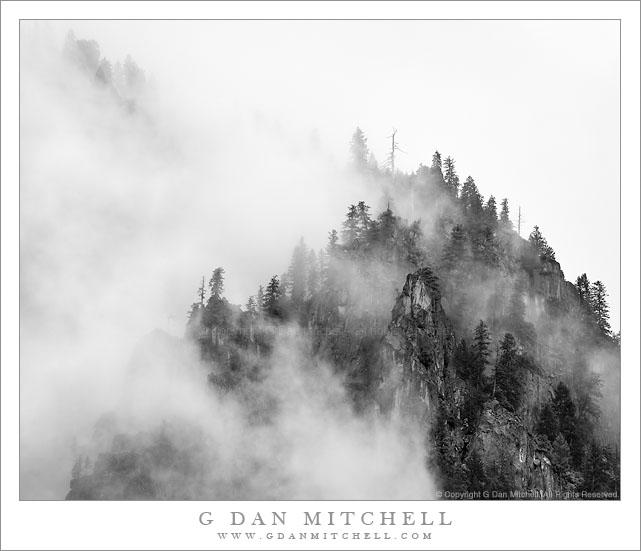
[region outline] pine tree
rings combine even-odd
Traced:
[[[346,219],[343,223],[343,229],[341,237],[344,245],[346,249],[351,249],[358,234],[358,211],[356,205],[351,204],[346,215]]]
[[[501,211],[499,220],[501,227],[506,229],[513,230],[513,225],[509,217],[509,210],[508,199],[504,198],[501,203]]]
[[[229,305],[222,295],[224,288],[224,269],[220,267],[214,270],[209,282],[210,296],[204,309],[202,321],[204,326],[209,327],[225,327],[231,316],[231,311]]]
[[[353,244],[355,248],[362,249],[367,245],[367,237],[371,227],[372,223],[369,213],[369,207],[364,201],[360,201],[357,206],[356,219],[356,234]]]
[[[442,265],[444,270],[452,270],[461,265],[464,265],[469,258],[469,253],[466,233],[463,225],[458,224],[451,230],[450,238],[444,248],[442,260]]]
[[[522,365],[517,349],[516,342],[512,334],[506,333],[500,344],[499,354],[495,370],[495,390],[498,401],[506,408],[516,411],[520,405],[523,390],[522,375],[521,371]]]
[[[444,166],[445,170],[444,179],[446,185],[452,196],[455,197],[458,195],[459,185],[460,185],[459,178],[456,172],[455,167],[455,161],[451,157],[447,157],[444,162]]]
[[[352,137],[350,148],[350,152],[355,168],[362,171],[366,171],[368,166],[369,150],[367,144],[367,139],[360,127],[357,127]]]
[[[225,270],[221,267],[217,267],[213,272],[209,282],[210,296],[213,297],[221,298],[224,288],[224,276]]]
[[[387,209],[380,214],[378,218],[378,240],[385,251],[390,252],[393,247],[398,230],[399,221],[388,205]]]
[[[597,281],[592,284],[590,290],[590,299],[591,311],[593,312],[596,324],[601,332],[605,336],[611,336],[611,329],[609,321],[609,307],[606,299],[607,295],[606,289],[604,285],[601,281]]]
[[[552,406],[558,423],[559,433],[562,434],[570,446],[576,465],[580,460],[582,451],[582,447],[577,437],[576,409],[568,387],[561,381],[555,389],[552,401]]]
[[[474,346],[473,351],[475,362],[475,372],[472,376],[471,381],[477,389],[484,389],[485,385],[485,369],[489,363],[491,339],[490,333],[488,327],[481,319],[474,331]]]
[[[486,222],[490,228],[495,229],[498,225],[496,201],[492,194],[488,200],[484,210]]]
[[[438,151],[435,151],[432,158],[432,164],[431,169],[440,171],[442,170],[442,166],[441,155]]]
[[[483,213],[483,199],[472,177],[468,176],[462,187],[460,195],[460,199],[468,217],[473,221],[480,221]]]
[[[253,317],[257,315],[257,306],[256,299],[252,296],[250,296],[246,304],[245,309],[248,314]]]
[[[281,288],[278,276],[274,275],[271,279],[265,291],[263,299],[263,309],[268,316],[275,318],[282,318],[281,297]]]
[[[327,255],[333,256],[336,251],[338,247],[338,232],[335,230],[331,230],[328,235]]]
[[[540,231],[539,226],[534,226],[533,230],[529,236],[528,240],[535,248],[538,252],[540,256],[543,260],[555,260],[555,255],[554,251]]]
[[[591,306],[590,283],[586,274],[585,272],[577,278],[575,285],[576,289],[578,293],[580,302],[584,305],[590,308]]]

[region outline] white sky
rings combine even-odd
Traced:
[[[316,128],[324,145],[333,149],[337,157],[346,155],[349,139],[357,124],[364,130],[377,160],[384,160],[392,126],[398,129],[397,139],[406,154],[399,156],[398,167],[408,172],[421,162],[428,164],[435,149],[454,158],[461,178],[472,175],[484,196],[509,197],[513,220],[520,204],[525,221],[522,232],[525,237],[536,223],[555,250],[568,281],[586,271],[591,281],[601,279],[609,290],[612,329],[619,330],[620,270],[619,157],[619,21],[147,21],[63,21],[49,23],[60,38],[71,27],[79,38],[97,39],[104,56],[114,61],[130,54],[147,73],[152,73],[160,90],[175,97],[177,112],[194,108],[231,112],[262,112],[293,131],[308,132]]]

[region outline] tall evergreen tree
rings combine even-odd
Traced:
[[[282,293],[280,283],[278,276],[274,275],[271,279],[265,290],[263,300],[263,309],[268,316],[275,318],[282,318],[283,313],[281,303],[281,297]]]
[[[256,300],[254,296],[250,296],[245,306],[245,309],[247,313],[251,316],[256,316],[258,311],[257,309],[257,305]]]
[[[529,236],[529,241],[535,248],[538,252],[540,256],[543,260],[555,260],[555,255],[554,251],[540,231],[539,226],[534,226],[533,230]]]
[[[590,284],[589,280],[585,272],[577,278],[575,285],[577,291],[579,296],[580,302],[584,305],[591,307]]]
[[[367,243],[367,239],[372,223],[369,213],[369,206],[364,201],[360,201],[357,205],[356,220],[356,235],[355,237],[356,241],[354,244],[356,247],[361,249],[365,247]]]
[[[508,199],[504,198],[501,203],[501,211],[499,221],[502,228],[509,229],[513,229],[513,225],[509,217],[509,210]]]
[[[213,297],[221,298],[224,288],[224,276],[225,270],[221,267],[217,267],[213,272],[209,282],[210,296]]]
[[[444,167],[445,171],[444,178],[445,183],[452,196],[455,197],[458,195],[459,185],[460,185],[459,178],[456,172],[455,167],[455,161],[451,157],[447,157],[444,162]]]
[[[432,164],[431,169],[441,171],[442,169],[442,165],[441,154],[437,151],[434,152],[432,159]]]
[[[338,247],[338,232],[335,230],[331,230],[328,235],[327,253],[330,257],[334,254]]]
[[[498,225],[497,209],[496,205],[496,201],[493,195],[491,195],[487,202],[484,210],[485,214],[486,222],[490,228],[495,229]]]
[[[458,224],[453,227],[451,232],[449,241],[446,244],[443,251],[442,264],[444,270],[452,270],[461,265],[464,265],[469,258],[469,251],[466,233],[463,225]]]
[[[495,390],[498,401],[507,408],[516,411],[520,405],[523,391],[522,372],[522,364],[518,352],[516,342],[512,334],[506,333],[500,344],[499,354],[495,370]]]
[[[607,295],[606,289],[604,285],[601,281],[597,281],[592,284],[590,290],[590,303],[592,312],[593,312],[596,324],[603,335],[607,336],[611,336],[611,329],[609,321],[609,307],[606,299]]]
[[[356,205],[351,204],[346,215],[346,219],[343,223],[342,240],[343,244],[347,249],[351,249],[358,235],[358,210]]]
[[[570,446],[576,465],[580,462],[582,451],[582,446],[577,437],[576,408],[571,397],[570,389],[561,381],[555,389],[552,401],[552,407],[555,413],[558,423],[559,433],[562,434]]]
[[[484,372],[486,367],[489,363],[491,339],[490,333],[488,327],[481,319],[474,331],[474,354],[477,366],[477,373],[475,376],[475,385],[480,388],[484,386]]]
[[[468,217],[472,220],[476,221],[480,221],[483,213],[483,199],[479,192],[474,179],[469,175],[462,187],[460,195],[460,199]]]
[[[352,137],[350,145],[350,152],[354,166],[359,170],[366,172],[368,165],[369,150],[367,144],[367,139],[363,131],[358,127],[357,127]]]
[[[205,307],[203,315],[203,324],[207,327],[225,327],[230,319],[231,311],[228,302],[223,298],[224,282],[224,269],[220,267],[214,270],[209,282],[210,296]]]

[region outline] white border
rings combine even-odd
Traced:
[[[225,519],[230,511],[290,511],[290,517],[303,510],[447,511],[453,526],[433,528],[431,542],[414,544],[405,548],[476,549],[639,549],[639,311],[639,2],[586,2],[297,2],[2,2],[2,14],[2,344],[2,549],[221,549],[227,546],[215,538],[216,528],[198,525],[198,513],[211,510],[216,518]],[[459,503],[449,502],[386,502],[122,503],[19,502],[18,497],[18,161],[18,19],[23,18],[247,18],[462,18],[622,18],[622,252],[622,324],[623,330],[622,501],[608,503],[574,502]],[[400,541],[387,542],[289,542],[260,540],[251,547],[245,540],[235,548],[346,549],[403,548]]]

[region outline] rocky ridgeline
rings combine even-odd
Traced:
[[[437,433],[443,436],[452,464],[462,464],[475,449],[487,470],[506,457],[512,463],[514,480],[508,481],[512,490],[536,497],[552,496],[557,487],[550,460],[542,451],[521,413],[527,413],[527,404],[540,399],[541,386],[547,394],[549,385],[544,374],[528,373],[525,385],[525,407],[519,412],[508,411],[495,400],[486,401],[478,424],[472,434],[467,433],[462,417],[464,384],[457,376],[451,361],[455,345],[455,338],[451,324],[441,304],[440,295],[435,278],[429,269],[423,269],[407,276],[403,291],[394,308],[390,325],[384,338],[381,354],[381,380],[378,395],[381,411],[399,410],[418,419],[423,423],[429,442],[434,443]],[[456,423],[448,423],[447,418],[456,419]]]

